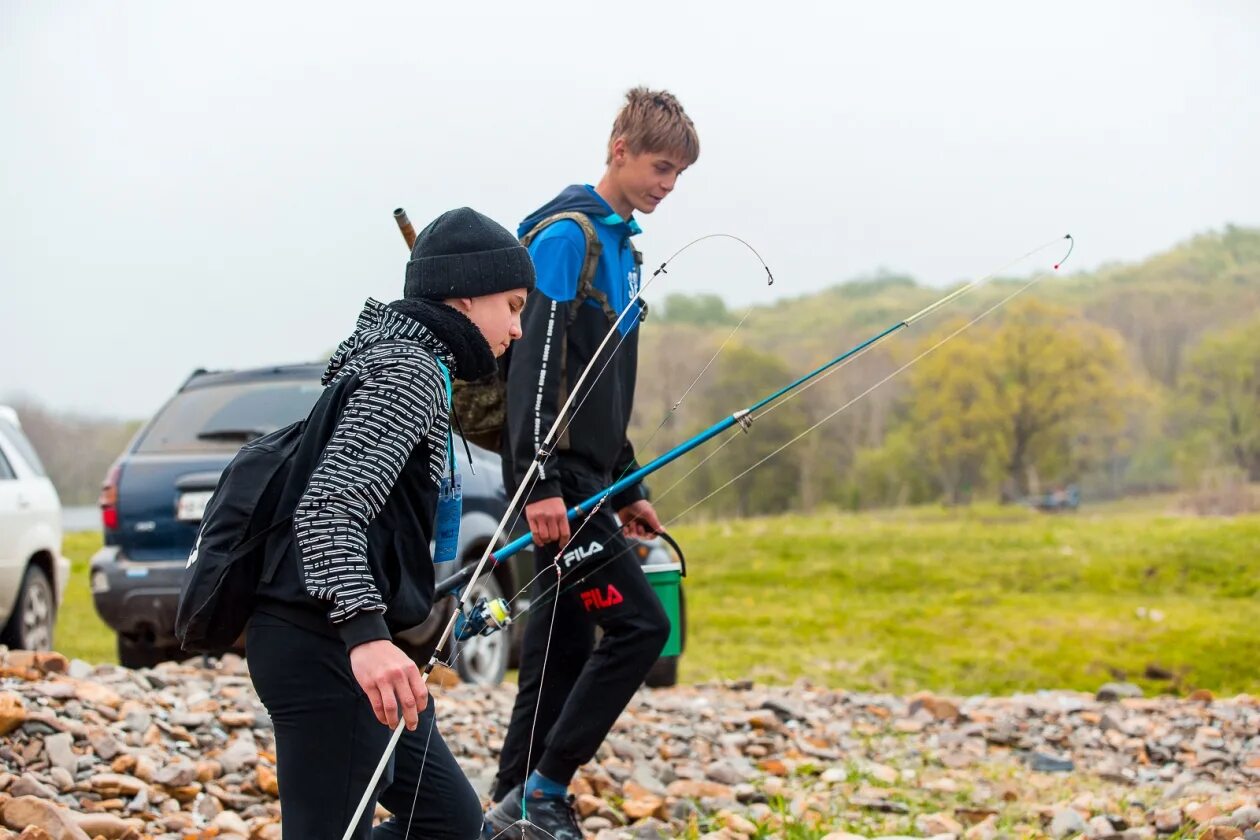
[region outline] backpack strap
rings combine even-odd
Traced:
[[[602,252],[602,245],[594,226],[587,214],[577,211],[567,211],[545,217],[519,239],[526,248],[543,230],[554,223],[567,220],[575,222],[583,232],[586,244],[582,266],[579,273],[576,296],[570,304],[567,320],[569,324],[573,322],[581,305],[588,297],[599,304],[611,325],[617,321],[618,314],[612,309],[605,294],[593,285]],[[641,256],[635,248],[636,263],[641,265]]]

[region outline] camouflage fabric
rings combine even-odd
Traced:
[[[503,372],[496,372],[473,382],[454,381],[452,394],[454,411],[465,438],[472,443],[494,452],[499,452],[506,420],[506,385]]]

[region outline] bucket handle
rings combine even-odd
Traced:
[[[681,569],[681,577],[686,577],[686,563],[684,554],[676,540],[669,534],[662,530],[654,533],[662,539],[671,547],[678,557]]]

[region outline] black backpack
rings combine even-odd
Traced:
[[[273,576],[279,555],[267,563],[266,550],[267,537],[292,523],[292,512],[277,509],[308,422],[303,419],[252,441],[241,448],[222,474],[207,507],[183,577],[177,612],[175,632],[183,650],[190,652],[221,652],[235,646],[254,608],[257,585]]]
[[[481,379],[470,382],[455,382],[453,392],[453,411],[459,419],[463,438],[494,452],[501,452],[502,434],[506,424],[506,382],[511,348],[499,359],[498,370]],[[548,216],[540,221],[519,239],[527,248],[544,229],[560,221],[573,221],[581,228],[585,241],[584,259],[579,273],[576,295],[568,306],[567,323],[572,324],[582,304],[589,298],[600,305],[610,326],[617,321],[618,313],[612,309],[605,294],[593,285],[603,248],[593,223],[584,212],[568,211]],[[641,253],[630,243],[637,265],[642,263]],[[567,349],[562,345],[559,358],[566,359]],[[647,305],[641,303],[645,315]]]

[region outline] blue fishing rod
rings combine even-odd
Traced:
[[[749,406],[736,411],[615,482],[567,511],[569,521],[588,515],[610,497],[639,483],[648,476],[737,425],[747,433],[759,412],[806,384],[860,354],[889,337],[905,329],[971,290],[986,278],[981,278],[965,284],[919,311],[877,333],[771,393]],[[456,630],[457,638],[464,639],[493,632],[512,620],[505,599],[488,600],[480,599],[461,619]],[[460,595],[477,568],[471,565],[436,584],[435,596]],[[488,556],[493,568],[531,544],[532,536],[526,533]]]

